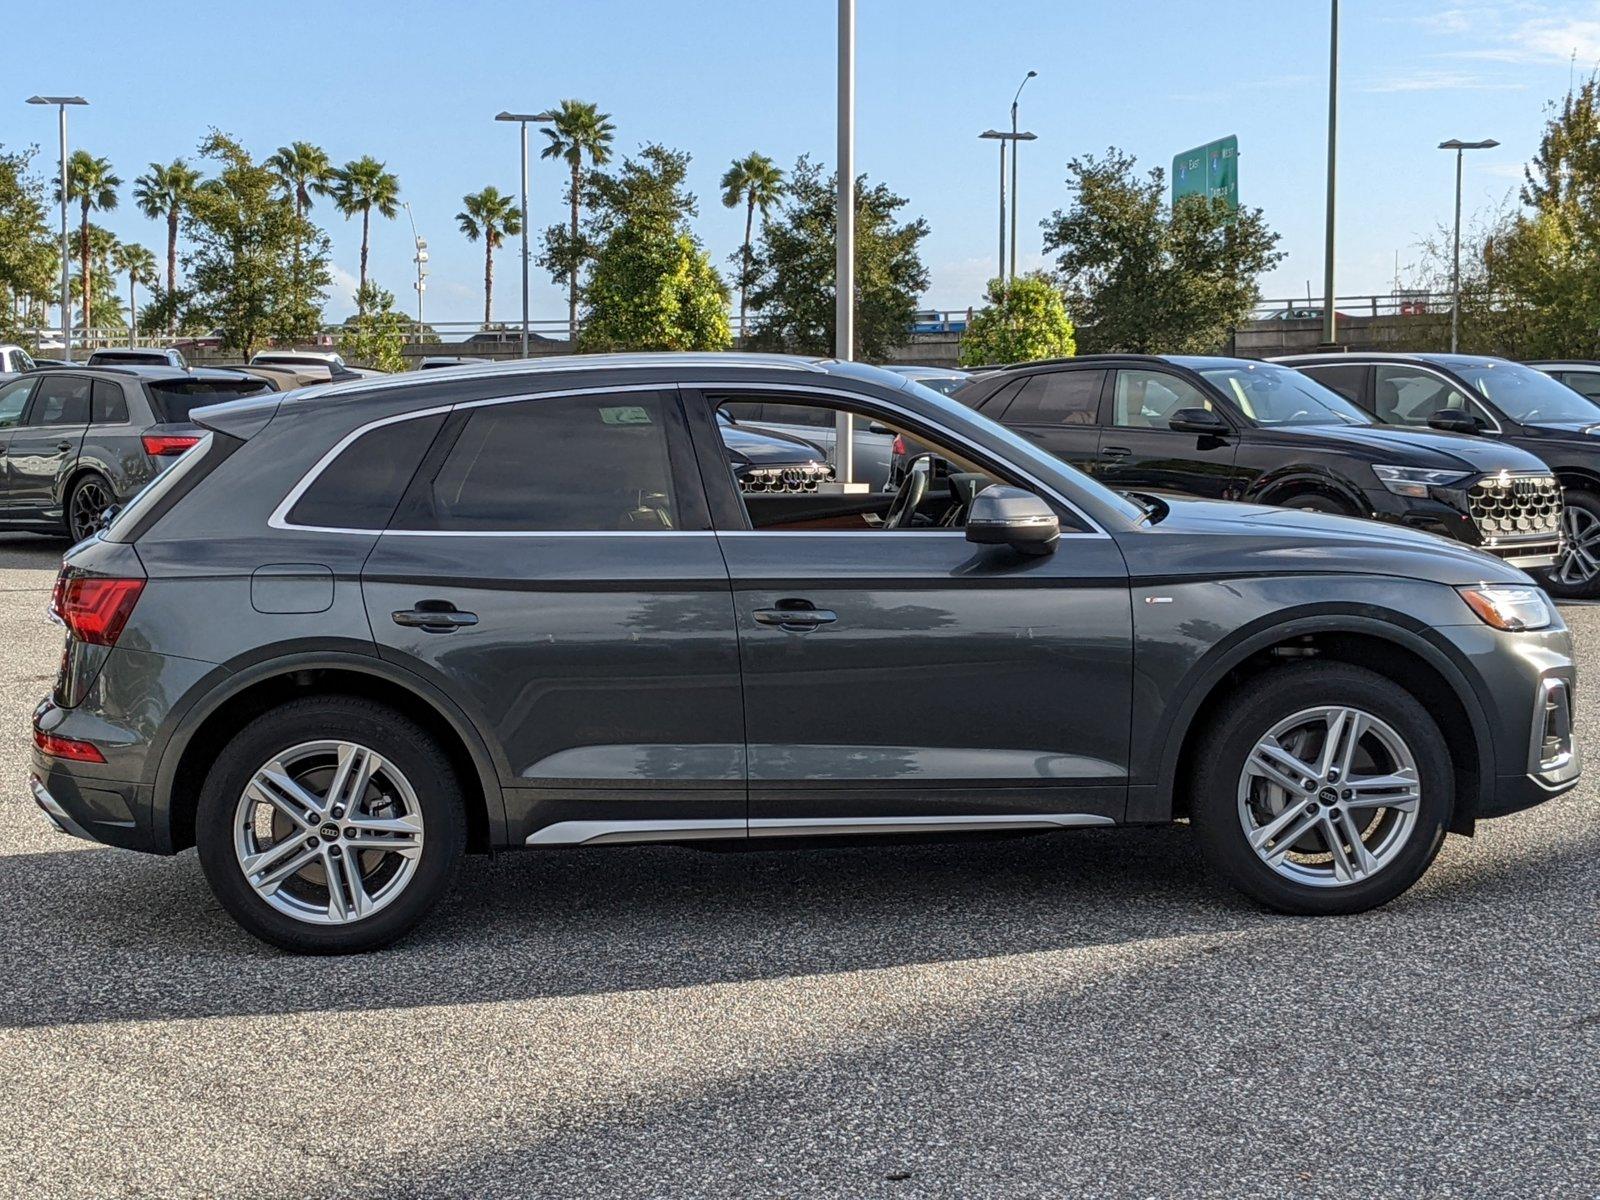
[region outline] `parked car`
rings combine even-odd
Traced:
[[[76,542],[94,532],[107,508],[127,502],[179,455],[196,444],[202,432],[189,421],[191,407],[261,392],[266,385],[227,372],[179,371],[169,368],[104,368],[70,366],[26,374],[0,387],[0,445],[6,465],[0,492],[0,528],[67,534]]]
[[[1557,595],[1588,598],[1600,596],[1600,439],[1592,432],[1600,426],[1600,406],[1540,371],[1503,359],[1465,355],[1352,353],[1335,356],[1298,356],[1280,359],[1345,395],[1387,424],[1464,432],[1480,436],[1484,443],[1522,449],[1536,455],[1553,470],[1564,491],[1564,546],[1558,563],[1542,577],[1547,587]]]
[[[1324,317],[1325,309],[1321,307],[1303,306],[1292,306],[1287,308],[1273,310],[1256,318],[1265,321],[1321,321]],[[1334,317],[1336,325],[1351,320],[1350,315],[1335,309]]]
[[[156,366],[168,366],[180,369],[187,368],[189,364],[181,351],[175,348],[135,347],[97,349],[89,355],[87,366],[143,365]]]
[[[742,493],[816,493],[822,484],[834,480],[835,474],[825,450],[815,443],[766,429],[754,428],[734,419],[725,411],[718,411],[717,420],[726,458]]]
[[[422,358],[417,364],[416,369],[421,370],[440,369],[466,365],[487,363],[494,360],[477,356],[455,355],[457,356],[430,356]]]
[[[35,711],[31,794],[60,829],[114,845],[168,854],[193,845],[221,903],[254,934],[289,949],[327,953],[375,948],[408,931],[442,896],[463,850],[1058,830],[1188,820],[1209,863],[1257,900],[1285,911],[1333,915],[1383,904],[1421,877],[1449,831],[1541,802],[1574,786],[1581,769],[1570,723],[1574,664],[1562,618],[1522,573],[1491,556],[1413,530],[1295,510],[1176,500],[1137,505],[950,398],[862,364],[720,354],[570,357],[445,377],[417,373],[200,409],[203,442],[64,561],[53,601],[67,640],[54,691]],[[875,512],[846,511],[860,496],[742,494],[727,469],[718,406],[754,398],[838,409],[910,434],[929,448]]]
[[[914,334],[959,333],[965,332],[971,312],[957,313],[934,310],[924,310],[915,312],[910,332]]]
[[[25,372],[34,368],[35,362],[25,349],[15,344],[0,344],[0,373],[9,374]]]
[[[1525,364],[1548,375],[1576,391],[1589,400],[1600,403],[1600,362],[1581,360],[1530,360]]]
[[[884,369],[913,380],[937,392],[947,395],[952,394],[972,378],[971,372],[950,368],[945,368],[916,365],[891,365],[884,366]]]
[[[344,380],[367,377],[381,377],[387,373],[367,368],[352,367],[346,364],[341,355],[334,351],[302,348],[293,350],[276,349],[259,351],[250,358],[248,366],[254,367],[286,368],[317,377],[319,381]]]
[[[826,469],[820,481],[832,481],[837,477],[836,438],[836,413],[824,408],[802,408],[789,404],[764,404],[759,401],[741,401],[723,405],[722,416],[736,419],[739,429],[761,432],[810,447],[820,461],[817,465]],[[880,426],[876,429],[865,427],[853,430],[853,481],[865,483],[871,492],[883,492],[888,485],[890,462],[894,452],[894,435]]]
[[[1387,521],[1449,536],[1523,567],[1550,566],[1560,546],[1561,492],[1547,465],[1526,451],[1458,434],[1385,428],[1349,400],[1285,367],[1243,359],[1171,356],[1106,355],[1028,364],[980,376],[955,396],[1114,488],[1142,493],[1248,501]]]

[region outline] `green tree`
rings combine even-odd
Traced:
[[[291,201],[296,220],[305,222],[317,195],[329,196],[332,167],[327,153],[319,147],[305,141],[297,141],[280,148],[265,160],[264,165],[273,172],[283,193]],[[303,288],[302,248],[297,242],[295,249],[293,272],[296,290]]]
[[[583,163],[586,156],[592,166],[599,167],[609,163],[615,128],[608,114],[599,112],[596,104],[571,99],[561,101],[550,127],[542,130],[549,142],[541,152],[541,158],[559,158],[567,163],[570,174],[568,193],[570,209],[570,226],[566,233],[554,228],[546,234],[547,251],[543,261],[558,284],[566,282],[569,292],[569,327],[576,337],[579,282],[582,268],[593,250],[580,235],[580,206],[583,195]]]
[[[133,243],[119,243],[113,248],[112,259],[117,271],[127,276],[129,288],[129,308],[130,332],[132,336],[137,336],[137,285],[141,283],[150,284],[157,280],[157,265],[153,254],[147,247]]]
[[[690,156],[658,145],[647,145],[636,158],[627,158],[615,176],[596,172],[591,180],[592,211],[587,235],[598,248],[583,292],[586,308],[580,343],[583,350],[724,350],[732,343],[726,310],[728,290],[687,225],[697,211],[696,198],[683,187]]]
[[[340,213],[348,219],[360,213],[362,220],[362,232],[357,296],[359,301],[368,281],[368,264],[371,228],[370,217],[374,209],[385,219],[394,219],[398,214],[400,190],[397,177],[386,169],[385,164],[368,155],[347,163],[331,172],[328,192]]]
[[[832,354],[835,347],[835,180],[802,155],[792,171],[783,204],[775,216],[763,220],[760,243],[752,258],[750,301],[757,314],[749,345],[800,353]],[[882,359],[906,338],[913,320],[917,300],[928,286],[929,276],[918,249],[929,228],[923,219],[900,223],[897,214],[908,202],[883,185],[869,186],[864,176],[856,181],[856,259],[855,352],[864,359]]]
[[[133,193],[136,204],[145,216],[154,220],[165,220],[167,229],[166,292],[171,293],[177,290],[177,269],[179,232],[182,215],[200,181],[200,173],[189,166],[182,157],[166,165],[151,162],[147,172],[134,180]]]
[[[58,249],[49,227],[44,186],[31,172],[33,150],[14,153],[0,152],[0,337],[15,341],[23,324],[42,325],[43,309],[48,305],[60,269]]]
[[[214,130],[201,144],[200,154],[218,164],[218,175],[197,188],[185,217],[185,232],[193,248],[186,260],[194,295],[179,321],[187,326],[200,322],[221,328],[226,345],[247,354],[267,340],[296,340],[313,336],[320,327],[328,282],[329,240],[304,216],[296,217],[292,202],[282,194],[278,177],[231,137]],[[295,278],[296,248],[301,250],[299,281]]]
[[[751,276],[753,220],[758,208],[764,220],[772,206],[780,199],[784,190],[784,173],[769,157],[752,151],[742,159],[735,159],[721,178],[722,200],[725,207],[734,208],[743,203],[746,208],[745,234],[739,258],[739,326],[742,335],[745,330],[747,307],[747,291]]]
[[[986,305],[972,318],[960,343],[960,361],[963,366],[1012,363],[1042,359],[1068,357],[1076,354],[1075,331],[1059,290],[1043,272],[1035,272],[1006,282],[996,278],[987,284]]]
[[[1103,159],[1088,155],[1068,163],[1068,186],[1074,197],[1068,209],[1058,210],[1043,222],[1045,251],[1056,252],[1069,308],[1078,316],[1078,335],[1085,349],[1153,353],[1216,353],[1259,299],[1258,276],[1281,260],[1277,235],[1268,228],[1259,209],[1242,208],[1232,214],[1222,200],[1184,196],[1173,209],[1166,202],[1165,173],[1157,167],[1141,178],[1135,172],[1135,159],[1112,147]]]
[[[407,317],[394,309],[394,295],[372,283],[363,286],[356,296],[358,314],[345,321],[339,341],[340,352],[349,362],[388,372],[398,372],[405,368],[403,349],[412,323]]]
[[[489,326],[491,319],[494,277],[493,260],[494,251],[502,245],[504,236],[518,234],[522,231],[521,213],[513,197],[502,194],[492,184],[481,191],[463,196],[463,209],[456,214],[459,228],[469,241],[483,240],[485,249],[484,294],[484,326]]]
[[[117,190],[123,182],[115,173],[108,159],[95,157],[83,150],[76,150],[69,156],[67,171],[67,200],[78,203],[80,210],[79,266],[82,282],[80,293],[84,327],[92,327],[91,312],[94,299],[90,236],[90,211],[110,211],[118,204]],[[58,184],[55,197],[60,200],[60,189]]]

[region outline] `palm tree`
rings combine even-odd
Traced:
[[[783,171],[768,157],[757,152],[752,152],[743,158],[734,160],[721,179],[722,201],[725,207],[733,208],[744,202],[747,211],[740,278],[739,327],[742,338],[745,327],[746,294],[751,266],[753,218],[758,207],[764,218],[771,205],[777,201],[785,190]]]
[[[119,243],[112,249],[112,256],[117,270],[127,274],[129,285],[129,314],[130,330],[129,345],[133,344],[137,335],[136,287],[139,282],[150,283],[156,279],[156,261],[151,251],[142,245],[133,243]]]
[[[81,215],[80,242],[79,250],[82,281],[82,308],[84,330],[92,328],[93,279],[91,265],[90,214],[92,210],[108,211],[116,207],[118,201],[117,190],[123,182],[115,173],[107,158],[95,158],[82,149],[72,152],[68,160],[67,179],[67,200],[79,202]],[[58,184],[55,197],[60,200],[60,189]]]
[[[370,214],[375,208],[386,220],[397,217],[400,191],[397,177],[386,170],[386,165],[369,155],[330,172],[330,183],[327,190],[341,214],[349,219],[359,212],[362,218],[362,233],[358,295],[364,294],[367,282],[370,235]]]
[[[333,171],[328,155],[321,148],[306,142],[297,141],[282,147],[263,164],[276,175],[286,195],[293,203],[296,220],[302,219],[312,206],[313,195],[330,195],[329,181]]]
[[[135,179],[133,187],[134,199],[143,214],[152,219],[165,219],[167,224],[167,264],[166,291],[170,297],[176,289],[177,251],[180,216],[187,207],[200,179],[200,173],[187,165],[185,159],[179,158],[165,166],[152,162],[147,173]]]
[[[477,241],[481,237],[485,244],[485,293],[484,326],[491,323],[493,283],[493,253],[503,242],[503,236],[519,234],[522,228],[521,212],[512,197],[502,194],[491,184],[478,193],[465,195],[463,199],[464,209],[456,215],[460,229],[470,241]]]
[[[600,113],[595,104],[576,100],[562,100],[551,125],[542,131],[550,142],[541,153],[541,158],[563,158],[570,168],[570,235],[574,256],[579,244],[579,223],[583,158],[587,155],[592,166],[601,166],[608,162],[615,128],[608,114]],[[576,341],[578,293],[578,269],[581,264],[575,259],[569,266],[569,335]]]

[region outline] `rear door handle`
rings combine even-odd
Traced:
[[[396,611],[391,614],[393,622],[399,626],[418,628],[428,632],[448,633],[458,628],[477,625],[479,619],[477,614],[458,610],[447,601],[420,601],[414,609]]]
[[[1129,457],[1133,454],[1130,448],[1118,446],[1106,446],[1101,448],[1100,454],[1105,458],[1120,459]]]
[[[757,623],[794,632],[806,632],[837,620],[837,614],[833,611],[817,609],[807,600],[779,600],[774,608],[757,610],[753,614]]]

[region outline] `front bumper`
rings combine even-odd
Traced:
[[[1525,512],[1516,499],[1517,488],[1528,485],[1529,476],[1483,476],[1470,479],[1458,486],[1430,488],[1428,498],[1401,496],[1383,489],[1368,489],[1365,495],[1376,517],[1443,536],[1477,548],[1521,569],[1534,570],[1555,566],[1563,547],[1558,501],[1553,519],[1548,512]]]

